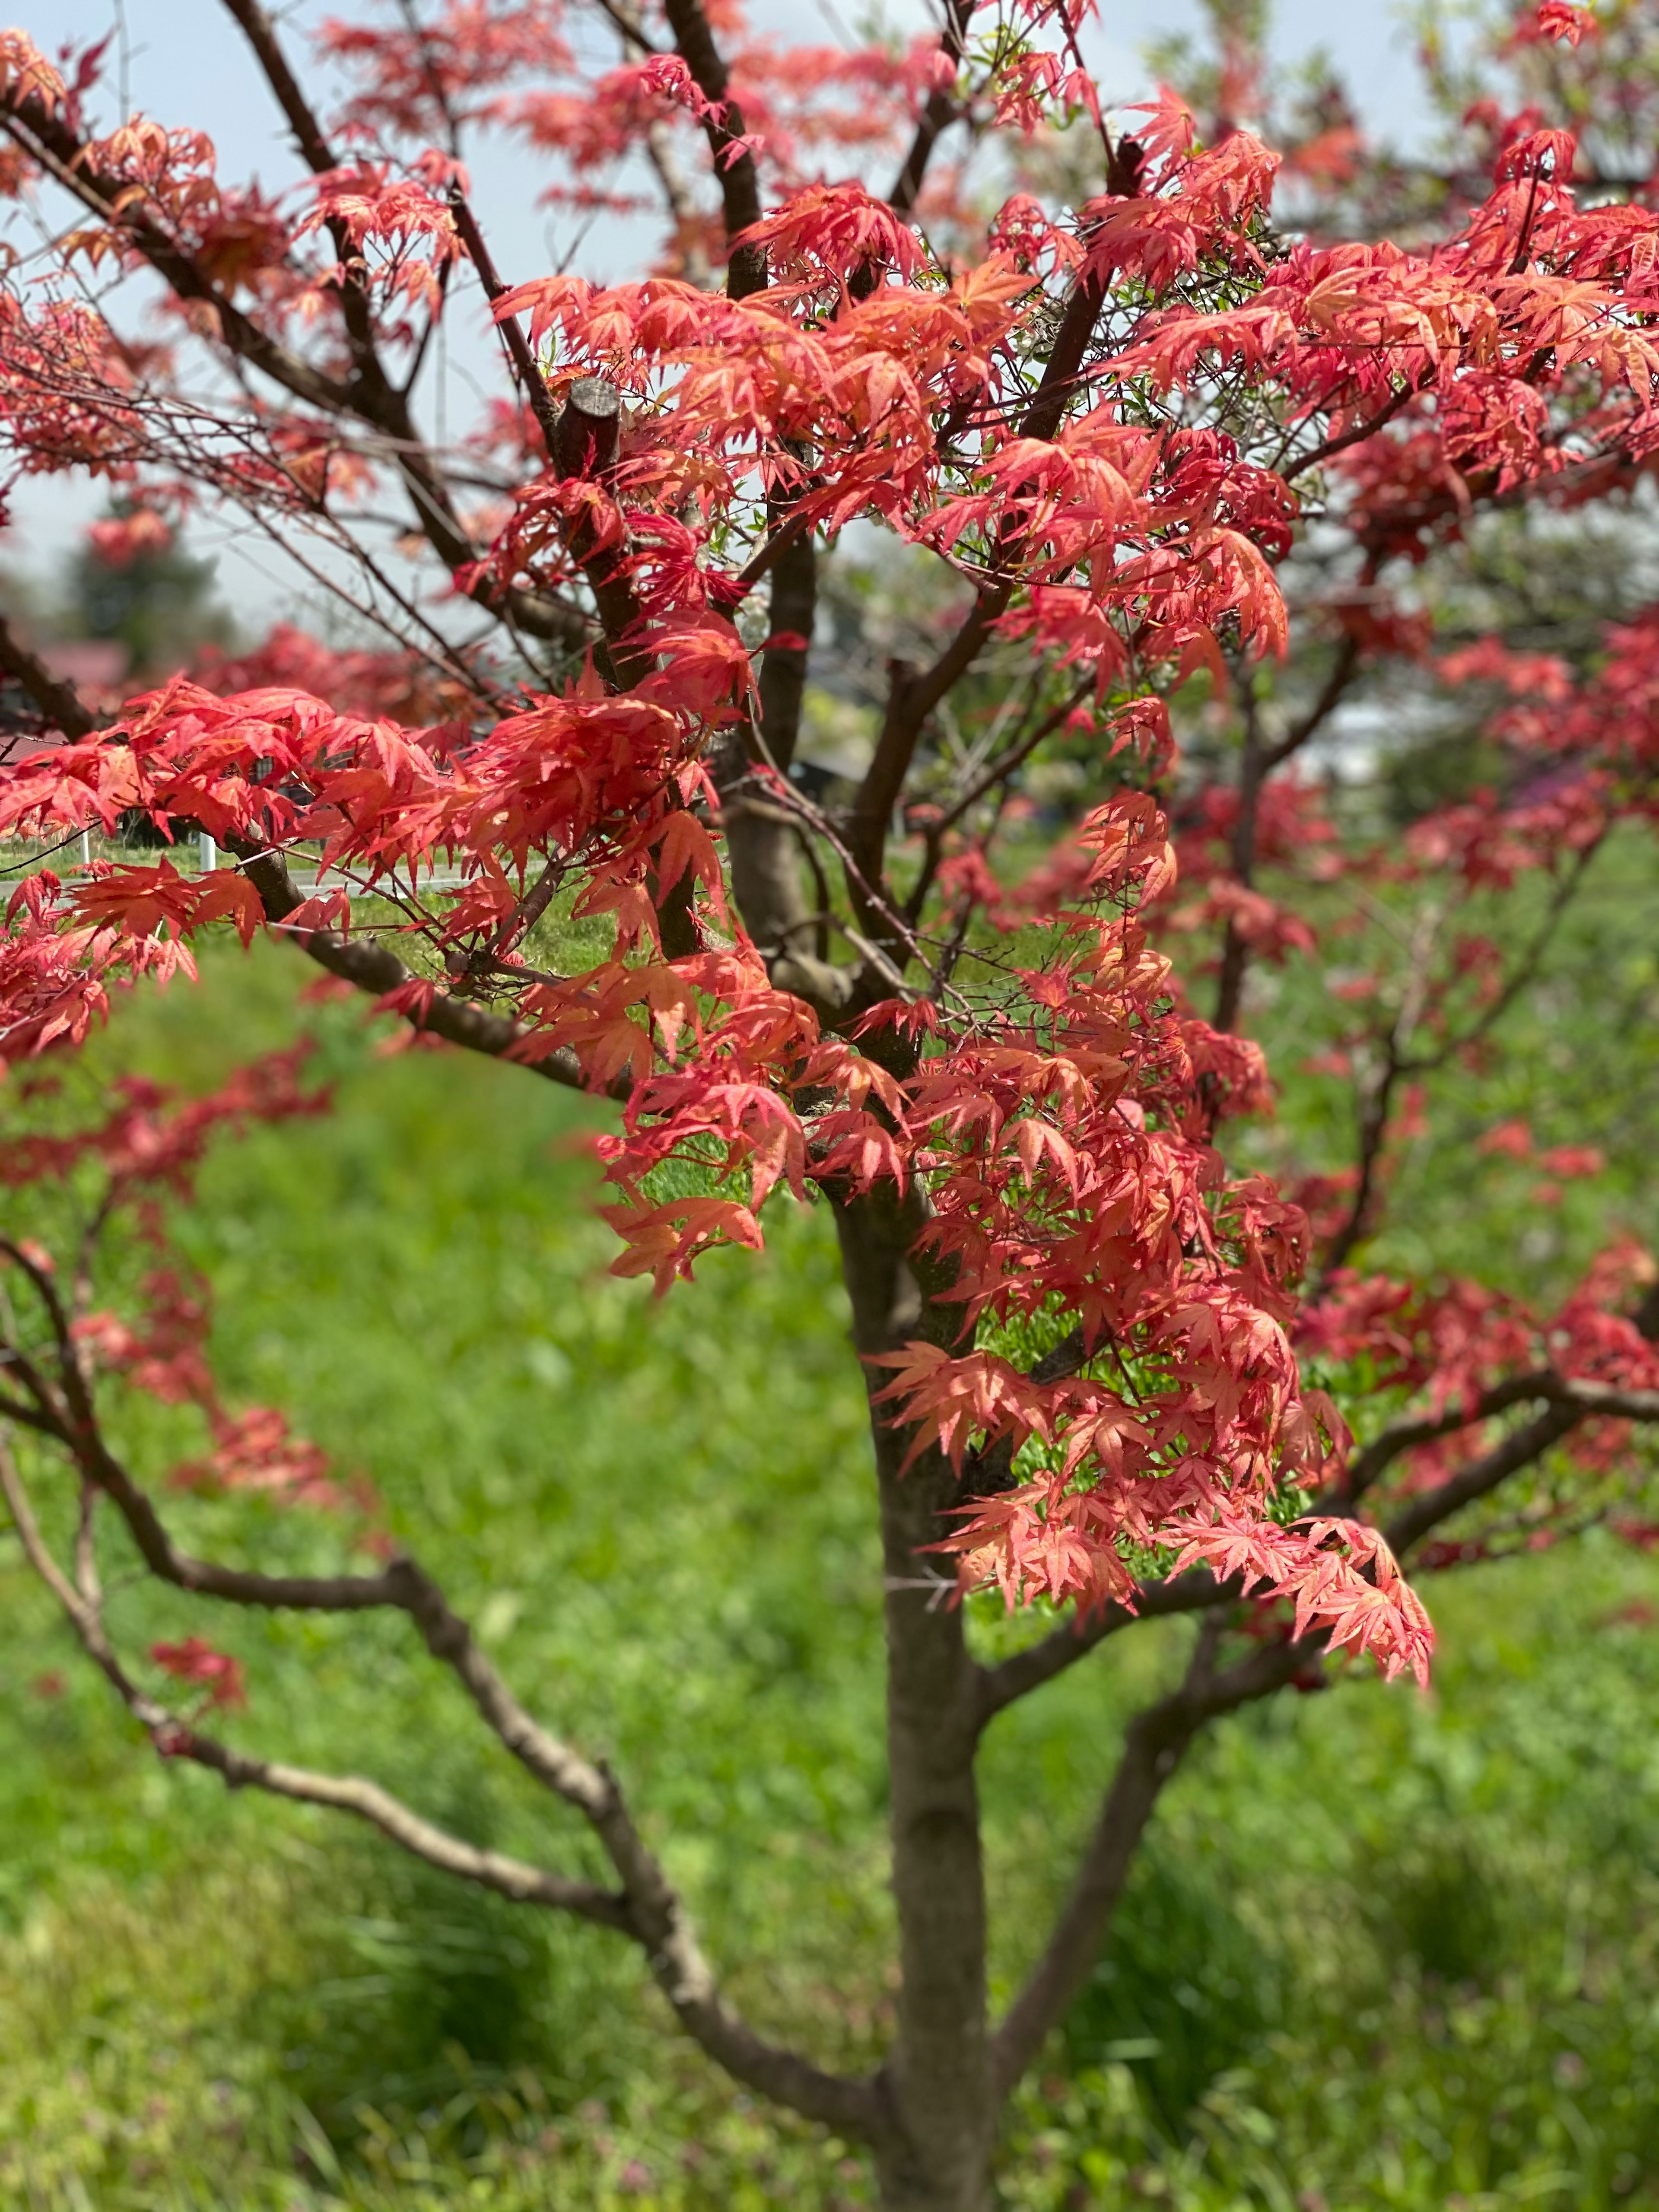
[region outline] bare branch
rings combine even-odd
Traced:
[[[761,219],[758,174],[753,155],[744,143],[745,126],[739,106],[728,98],[729,70],[719,52],[700,0],[665,0],[665,11],[678,51],[704,97],[715,109],[705,118],[704,128],[721,195],[726,233],[730,250],[726,291],[734,301],[766,289],[769,280],[764,249],[735,243],[740,234]]]
[[[1093,675],[1085,677],[1073,691],[1036,726],[1010,745],[969,784],[966,791],[927,828],[923,861],[904,908],[907,918],[914,923],[919,917],[937,872],[945,834],[1003,781],[1013,775],[1041,743],[1062,725],[1096,687]]]
[[[72,684],[55,677],[41,660],[19,641],[3,617],[0,617],[0,668],[17,682],[34,702],[50,725],[73,741],[92,735],[98,725]]]
[[[1357,637],[1351,632],[1344,637],[1325,684],[1313,705],[1277,742],[1263,750],[1262,763],[1264,772],[1269,772],[1303,749],[1325,723],[1339,704],[1358,669],[1361,649]]]
[[[1560,1440],[1593,1412],[1632,1418],[1659,1418],[1659,1393],[1632,1394],[1651,1402],[1654,1411],[1645,1415],[1629,1412],[1630,1394],[1610,1393],[1592,1407],[1583,1404],[1575,1392],[1550,1404],[1531,1421],[1516,1430],[1482,1457],[1468,1464],[1437,1488],[1410,1502],[1387,1524],[1383,1533],[1398,1557],[1450,1515],[1486,1496]]]
[[[1086,1981],[1120,1899],[1133,1856],[1159,1795],[1200,1730],[1210,1719],[1279,1690],[1323,1648],[1322,1638],[1267,1647],[1218,1676],[1210,1670],[1222,1623],[1218,1616],[1202,1626],[1192,1664],[1181,1687],[1130,1721],[1121,1759],[1085,1856],[1044,1952],[991,2040],[992,2093],[1000,2099],[1019,2080]]]
[[[917,124],[912,143],[889,192],[888,203],[895,213],[905,217],[914,210],[938,138],[965,112],[952,90],[939,87],[931,92]],[[959,69],[965,57],[967,28],[972,12],[972,0],[947,0],[945,25],[939,40],[939,52]]]
[[[1391,1424],[1354,1456],[1330,1497],[1342,1506],[1358,1504],[1397,1457],[1407,1451],[1490,1419],[1517,1404],[1553,1396],[1552,1386],[1560,1382],[1550,1370],[1540,1370],[1508,1378],[1483,1393],[1472,1408],[1466,1402],[1457,1401],[1442,1413]]]
[[[1408,1076],[1437,1070],[1455,1053],[1468,1048],[1490,1034],[1528,985],[1536,979],[1557,930],[1606,838],[1605,830],[1577,854],[1572,865],[1557,884],[1544,916],[1515,968],[1497,994],[1465,1032],[1446,1041],[1436,1052],[1404,1061],[1401,1072]]]
[[[314,173],[324,174],[339,166],[337,156],[327,142],[318,118],[288,64],[270,15],[258,0],[224,0],[224,5],[245,33],[290,127],[299,152]]]
[[[873,2084],[833,2075],[756,2034],[725,2000],[678,1892],[641,1835],[615,1778],[540,1727],[510,1692],[436,1583],[410,1559],[398,1559],[377,1576],[276,1577],[198,1560],[177,1548],[148,1496],[103,1443],[85,1381],[70,1348],[63,1380],[74,1421],[60,1437],[89,1481],[111,1498],[152,1573],[179,1589],[252,1607],[352,1612],[382,1607],[404,1611],[416,1625],[430,1654],[453,1673],[489,1729],[538,1782],[576,1809],[587,1822],[622,1883],[621,1897],[463,1845],[407,1810],[375,1784],[250,1759],[197,1735],[140,1696],[118,1667],[94,1608],[78,1595],[41,1543],[10,1462],[0,1461],[0,1477],[28,1553],[106,1675],[165,1750],[214,1768],[232,1786],[249,1786],[357,1814],[430,1863],[520,1899],[568,1910],[627,1933],[644,1949],[654,1981],[694,2039],[734,2076],[806,2116],[869,2140],[882,2130],[884,2111]]]
[[[1287,482],[1380,432],[1416,394],[1417,387],[1409,384],[1402,387],[1368,418],[1336,436],[1327,439],[1304,456],[1279,470]]]
[[[707,2052],[737,2078],[801,2113],[868,2140],[878,2130],[881,2112],[873,2085],[835,2076],[757,2036],[725,2001],[679,1895],[641,1836],[616,1780],[604,1766],[592,1765],[538,1725],[513,1696],[436,1583],[411,1561],[396,1561],[386,1573],[398,1588],[394,1600],[413,1620],[433,1656],[453,1670],[490,1730],[538,1781],[577,1808],[586,1818],[623,1884],[629,1931],[644,1949],[658,1985],[689,2032]]]
[[[1142,1583],[1137,1587],[1133,1607],[1111,1603],[1088,1615],[1068,1619],[1035,1644],[984,1670],[981,1676],[981,1728],[1006,1709],[1063,1674],[1115,1633],[1139,1621],[1206,1610],[1237,1596],[1237,1583],[1218,1584],[1208,1570],[1200,1568],[1166,1580]]]
[[[379,1000],[421,980],[388,945],[364,938],[343,936],[331,930],[283,929],[283,933],[318,965]],[[511,1019],[428,983],[421,1011],[409,1017],[412,1026],[464,1048],[493,1057],[514,1057],[532,1034]],[[279,853],[232,841],[230,849],[239,852],[243,870],[258,890],[268,922],[280,929],[304,902]],[[574,1054],[562,1048],[546,1055],[522,1053],[522,1063],[544,1078],[567,1087],[586,1088]],[[620,1080],[605,1094],[625,1100],[629,1087]]]
[[[218,1772],[230,1789],[253,1787],[291,1800],[347,1812],[370,1823],[401,1848],[437,1869],[518,1901],[556,1909],[627,1935],[635,1933],[627,1899],[593,1884],[567,1878],[502,1854],[468,1844],[417,1814],[373,1781],[353,1776],[337,1777],[244,1755],[190,1728],[166,1743],[167,1752]]]
[[[378,1784],[358,1777],[337,1777],[249,1757],[202,1735],[143,1692],[127,1673],[107,1636],[95,1598],[76,1589],[43,1540],[14,1459],[0,1437],[0,1487],[29,1563],[61,1607],[83,1647],[166,1757],[182,1757],[219,1773],[230,1788],[255,1787],[289,1799],[352,1813],[427,1863],[514,1899],[562,1910],[626,1933],[634,1932],[627,1900],[588,1883],[569,1880],[494,1851],[477,1849],[418,1815]]]
[[[517,381],[535,415],[549,459],[557,466],[559,413],[516,317],[497,317],[496,324]],[[481,284],[492,307],[508,289],[499,275],[469,202],[458,185],[449,192],[450,207],[459,233],[478,275]]]

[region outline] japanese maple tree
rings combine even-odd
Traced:
[[[1366,1267],[1443,1079],[1488,1067],[1600,850],[1646,829],[1659,750],[1659,615],[1636,608],[1576,653],[1437,632],[1420,576],[1498,514],[1630,502],[1659,451],[1659,222],[1653,161],[1659,10],[1545,2],[1438,71],[1480,70],[1445,150],[1413,166],[1372,158],[1333,88],[1275,119],[1248,21],[1184,87],[1105,114],[1072,0],[956,0],[909,46],[807,50],[751,37],[733,0],[457,0],[326,24],[312,64],[254,0],[223,0],[292,137],[301,178],[280,193],[228,177],[204,132],[107,113],[100,60],[0,33],[0,182],[52,240],[0,285],[0,417],[12,476],[96,478],[119,495],[97,544],[110,562],[167,543],[192,513],[234,512],[358,611],[363,642],[344,652],[288,628],[118,702],[78,696],[10,625],[0,830],[47,847],[11,893],[0,955],[6,1231],[0,1242],[0,1483],[27,1557],[155,1749],[246,1786],[355,1814],[437,1868],[632,1942],[688,2033],[739,2082],[868,2148],[887,2206],[981,2207],[1000,2110],[1088,1976],[1162,1787],[1210,1722],[1339,1664],[1428,1678],[1433,1633],[1403,1566],[1477,1560],[1607,1519],[1642,1534],[1640,1424],[1659,1417],[1654,1265],[1626,1237],[1546,1311],[1502,1279],[1396,1280]],[[625,1784],[520,1704],[429,1572],[404,1554],[352,1559],[350,1498],[279,1410],[225,1405],[205,1359],[205,1297],[165,1245],[216,1133],[323,1109],[297,1048],[195,1098],[134,1081],[78,1119],[53,1074],[125,994],[191,969],[193,941],[268,931],[412,1035],[611,1102],[600,1154],[620,1272],[672,1288],[712,1246],[758,1247],[779,1205],[830,1210],[870,1402],[884,1564],[896,2025],[876,2072],[843,2077],[735,2012]],[[401,1611],[507,1753],[591,1825],[605,1881],[474,1847],[368,1778],[302,1770],[262,1745],[258,1686],[212,1639],[224,1607]],[[1003,2017],[989,2017],[975,1753],[998,1715],[1139,1621],[1191,1617],[1185,1674],[1133,1720],[1069,1897]],[[1307,766],[1390,681],[1479,705],[1496,772],[1392,827],[1348,810]],[[567,205],[662,211],[656,268],[624,284],[497,267],[465,163],[493,132]],[[1332,985],[1323,1069],[1350,1100],[1346,1154],[1254,1165],[1273,1085],[1251,1028],[1262,974],[1295,965]],[[339,1571],[302,1577],[210,1555],[213,1492],[242,1486],[339,1519]],[[444,325],[489,309],[500,386],[465,439],[440,439],[422,398]],[[131,1466],[110,1442],[107,1408],[131,1390],[199,1409],[212,1449],[180,1468]],[[129,1650],[101,1595],[112,1559],[202,1600],[198,1634]],[[1534,1209],[1601,1162],[1511,1117],[1468,1135],[1480,1158],[1528,1163]],[[833,776],[807,761],[808,709],[865,690],[869,743]],[[1036,1619],[1012,1657],[976,1657],[962,1593],[987,1584]],[[216,841],[203,872],[161,850],[73,862],[82,831]],[[884,562],[904,617],[878,635],[837,574]],[[1333,913],[1358,950],[1346,976],[1319,968]]]

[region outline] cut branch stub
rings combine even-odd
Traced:
[[[604,474],[615,461],[620,429],[621,395],[617,387],[601,378],[579,378],[571,387],[557,426],[556,460],[560,475],[565,477],[592,477]]]

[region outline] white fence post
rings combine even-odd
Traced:
[[[217,866],[216,842],[210,833],[204,831],[198,835],[198,864],[202,872],[212,872]]]

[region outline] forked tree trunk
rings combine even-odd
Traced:
[[[963,1613],[925,1586],[942,1565],[925,1548],[947,1532],[960,1484],[941,1454],[927,1452],[901,1474],[907,1439],[872,1409],[883,1540],[892,1883],[898,1923],[901,1976],[896,2039],[885,2070],[893,2134],[876,2155],[884,2212],[984,2212],[994,2122],[988,2057],[985,1903],[974,1759],[978,1722],[975,1672],[966,1647]],[[836,1210],[857,1350],[864,1356],[926,1334],[948,1343],[961,1328],[957,1309],[928,1304],[905,1260],[921,1218],[890,1200],[873,1197]],[[885,1370],[866,1370],[872,1392],[889,1379]]]

